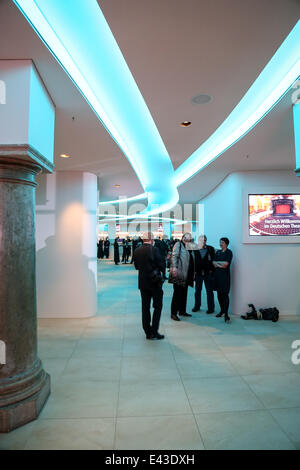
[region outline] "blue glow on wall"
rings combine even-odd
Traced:
[[[245,135],[269,112],[290,88],[300,75],[300,22],[299,20],[293,29],[261,73],[236,107],[220,126],[175,172],[177,186],[181,185],[214,160],[220,156],[229,148],[241,139]]]
[[[298,176],[300,176],[300,102],[293,106],[294,129],[295,145],[296,164],[296,168],[295,171]]]

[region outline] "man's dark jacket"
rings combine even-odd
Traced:
[[[151,281],[151,273],[157,268],[162,274],[164,270],[164,264],[162,259],[160,253],[159,249],[149,244],[145,243],[143,245],[137,248],[134,252],[134,262],[135,268],[139,271],[138,288],[141,289],[151,289],[157,286],[161,287],[161,283],[157,284]]]
[[[206,245],[207,251],[206,256],[202,259],[200,252],[200,250],[195,250],[194,255],[195,253],[195,270],[196,274],[202,274],[202,270],[206,276],[209,272],[215,271],[214,270],[213,261],[214,259],[215,251],[213,247],[208,245]]]

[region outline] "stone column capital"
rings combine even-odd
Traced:
[[[37,165],[40,169],[39,171],[43,170],[47,172],[52,173],[54,169],[54,165],[48,161],[35,149],[31,146],[27,144],[21,145],[18,144],[14,145],[6,145],[0,144],[0,162],[5,162],[13,164],[17,164],[21,162],[34,165]]]

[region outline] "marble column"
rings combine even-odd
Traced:
[[[35,266],[35,177],[41,170],[41,166],[34,162],[21,158],[16,151],[14,155],[7,154],[2,150],[0,154],[0,340],[5,346],[0,365],[0,432],[5,433],[36,419],[44,405],[50,393],[50,377],[44,370],[41,362],[37,355],[36,279]]]

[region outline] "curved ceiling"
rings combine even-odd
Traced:
[[[236,0],[213,0],[209,2],[166,0],[127,0],[98,0],[106,18],[155,121],[176,169],[215,130],[236,105],[299,19],[300,5],[299,0],[273,0],[271,8],[269,0],[240,1]],[[82,170],[94,172],[99,176],[102,200],[114,199],[119,195],[133,196],[143,191],[132,169],[116,145],[101,126],[68,77],[64,73],[12,3],[8,0],[0,0],[0,58],[32,58],[57,106],[55,146],[55,163],[58,170]],[[232,171],[259,169],[291,169],[295,168],[290,95],[286,96],[269,115],[246,137],[190,181],[181,186],[179,190],[182,202],[192,202],[200,199]],[[191,104],[191,98],[199,93],[206,93],[212,95],[212,101],[203,105]],[[65,161],[59,158],[60,153],[72,154],[72,159]],[[180,122],[190,120],[193,124],[187,128],[180,127]],[[113,187],[116,183],[121,185],[120,190]]]

